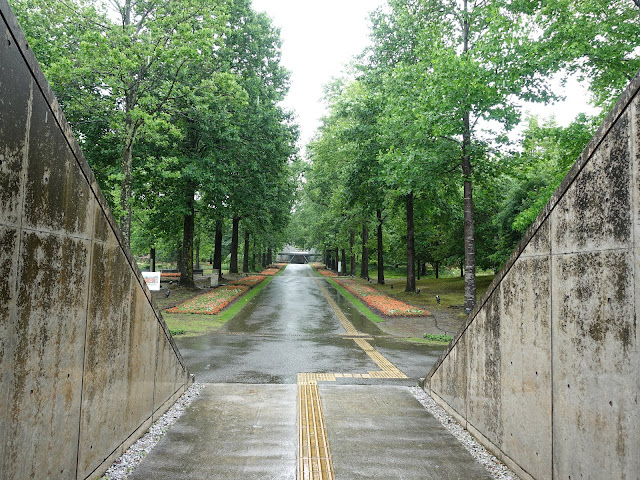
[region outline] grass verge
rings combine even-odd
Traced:
[[[399,339],[401,340],[412,343],[424,344],[428,345],[439,346],[445,346],[449,344],[449,342],[438,341],[425,338],[415,337],[407,337]]]
[[[370,320],[375,323],[380,323],[386,320],[379,316],[374,313],[359,299],[349,292],[343,287],[336,282],[332,278],[326,277],[323,278],[327,278],[328,282],[342,294],[353,306]]]

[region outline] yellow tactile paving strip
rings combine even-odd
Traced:
[[[386,378],[390,379],[407,378],[407,376],[388,360],[367,341],[373,338],[358,331],[350,322],[334,300],[330,297],[329,293],[322,285],[322,280],[317,279],[318,287],[340,321],[346,331],[345,336],[356,337],[351,339],[383,370],[364,373],[299,373],[297,379],[298,399],[297,397],[298,413],[299,445],[297,475],[297,480],[330,480],[335,478],[318,386],[318,382],[327,382],[336,381],[336,378],[360,378],[364,379],[375,378]]]
[[[298,410],[298,426],[299,434],[298,444],[299,446],[297,479],[302,480],[330,480],[335,478],[329,447],[317,382],[310,378],[315,374],[300,374],[298,384],[298,396],[297,400]]]
[[[317,280],[318,287],[338,318],[342,325],[345,329],[347,335],[361,335],[353,325],[347,318],[337,304],[329,294],[329,293],[322,285],[322,280]]]
[[[375,378],[407,378],[407,376],[396,367],[364,339],[358,338],[354,340],[382,370],[382,372],[368,372]]]

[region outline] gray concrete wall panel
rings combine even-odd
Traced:
[[[554,209],[551,215],[552,241],[552,249],[554,254],[617,248],[628,248],[631,241],[632,220],[631,195],[631,164],[629,154],[629,112],[625,112],[615,124],[598,148]]]
[[[534,255],[529,254],[516,263],[500,284],[503,300],[501,318],[501,346],[502,358],[501,367],[502,389],[500,393],[502,409],[503,429],[502,450],[512,458],[518,458],[524,470],[536,478],[543,479],[551,478],[552,455],[551,428],[552,399],[551,394],[551,316],[550,255]],[[520,433],[527,432],[527,436]]]
[[[7,429],[4,456],[4,470],[19,478],[67,478],[75,473],[75,468],[82,375],[82,362],[85,331],[88,264],[86,260],[90,244],[84,240],[34,232],[24,232],[20,247],[17,276],[19,280],[15,316],[15,345],[12,358],[7,359],[12,368],[7,409],[10,419]],[[59,438],[66,438],[65,442],[59,442]]]
[[[133,431],[149,418],[148,412],[153,412],[154,382],[156,361],[157,333],[157,322],[152,311],[149,311],[147,299],[134,284],[131,288],[130,318],[143,318],[143,322],[131,322],[128,338],[128,350],[130,354],[128,358],[125,422],[128,431]]]
[[[640,170],[640,73],[631,83],[485,294],[462,330],[429,373],[424,384],[435,399],[458,417],[479,440],[526,478],[640,478],[640,409],[637,402],[640,391],[640,334],[637,323],[640,306]],[[467,391],[458,393],[450,386],[467,384]],[[466,358],[458,353],[467,346]],[[458,362],[466,363],[467,373]]]
[[[635,320],[634,258],[632,253],[621,251],[570,254],[559,257],[554,261],[554,275],[553,302],[555,306],[553,318],[554,344],[553,373],[554,414],[553,419],[554,461],[554,478],[634,478],[640,471],[638,448],[640,444],[640,425],[638,421],[639,364]],[[597,445],[597,461],[589,461]]]
[[[29,131],[27,127],[30,120],[31,110],[31,83],[28,69],[20,58],[17,46],[11,37],[4,23],[0,21],[0,59],[0,75],[4,78],[21,78],[24,82],[5,82],[2,86],[2,111],[12,111],[12,115],[4,115],[0,124],[0,137],[2,141],[0,145],[0,224],[17,225],[22,217],[23,163],[26,152]],[[27,89],[23,83],[27,82]]]
[[[0,296],[3,300],[0,304],[0,401],[3,406],[0,410],[0,478],[5,478],[3,472],[4,454],[6,439],[6,433],[11,421],[6,407],[9,403],[10,385],[13,375],[13,371],[10,359],[13,358],[14,352],[16,332],[16,324],[10,319],[15,318],[15,294],[18,241],[18,231],[14,228],[7,228],[0,225]]]
[[[96,462],[103,461],[105,451],[110,453],[117,448],[121,440],[118,426],[123,426],[124,407],[126,404],[129,331],[131,275],[118,245],[95,242],[93,248],[87,327],[86,350],[84,366],[83,402],[82,411],[79,458],[79,477],[84,478],[91,473]],[[102,432],[99,437],[93,432]]]
[[[467,376],[468,364],[467,357],[468,351],[467,336],[463,336],[455,345],[451,350],[449,354],[443,361],[441,368],[434,373],[431,379],[431,388],[451,406],[454,411],[461,413],[463,418],[466,418],[467,406]]]
[[[42,478],[79,479],[99,477],[113,459],[145,431],[156,413],[167,408],[191,379],[129,251],[122,247],[122,238],[112,215],[58,105],[5,0],[0,0],[0,193],[0,439],[0,479]]]
[[[176,359],[172,353],[173,349],[168,337],[162,326],[158,325],[157,360],[154,401],[154,410],[160,412],[166,403],[184,384],[187,373],[183,366]],[[162,414],[158,412],[158,416]]]
[[[68,142],[58,127],[48,105],[38,91],[34,96],[29,139],[29,163],[25,185],[23,227],[33,229],[64,233],[85,238],[91,238],[93,207],[91,191],[74,157],[69,154]]]
[[[467,332],[469,347],[468,359],[469,363],[467,406],[467,420],[485,435],[492,442],[497,445],[501,445],[503,436],[502,401],[501,395],[502,385],[501,365],[502,361],[500,322],[500,292],[492,297],[487,309],[483,310]]]

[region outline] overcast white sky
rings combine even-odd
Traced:
[[[284,105],[296,112],[301,129],[301,145],[306,145],[315,133],[326,108],[322,102],[323,86],[340,75],[349,61],[369,44],[369,12],[385,4],[385,0],[253,0],[254,10],[265,12],[272,18],[274,25],[280,28],[283,42],[282,53],[282,63],[291,73],[291,88]],[[526,111],[530,111],[544,118],[554,115],[559,124],[566,125],[580,112],[593,113],[593,109],[587,104],[588,93],[576,82],[572,82],[562,93],[568,97],[566,104],[550,106],[532,105],[524,107]]]
[[[252,0],[255,11],[264,11],[271,17],[275,25],[280,28],[283,41],[282,54],[282,63],[291,73],[291,87],[285,106],[296,111],[301,129],[301,145],[306,144],[312,137],[324,112],[324,106],[321,100],[323,93],[323,86],[341,74],[345,65],[368,45],[368,13],[387,2],[380,0]]]

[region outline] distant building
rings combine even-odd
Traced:
[[[314,248],[304,251],[292,245],[286,245],[277,256],[277,262],[299,264],[303,264],[321,260],[323,255]]]

